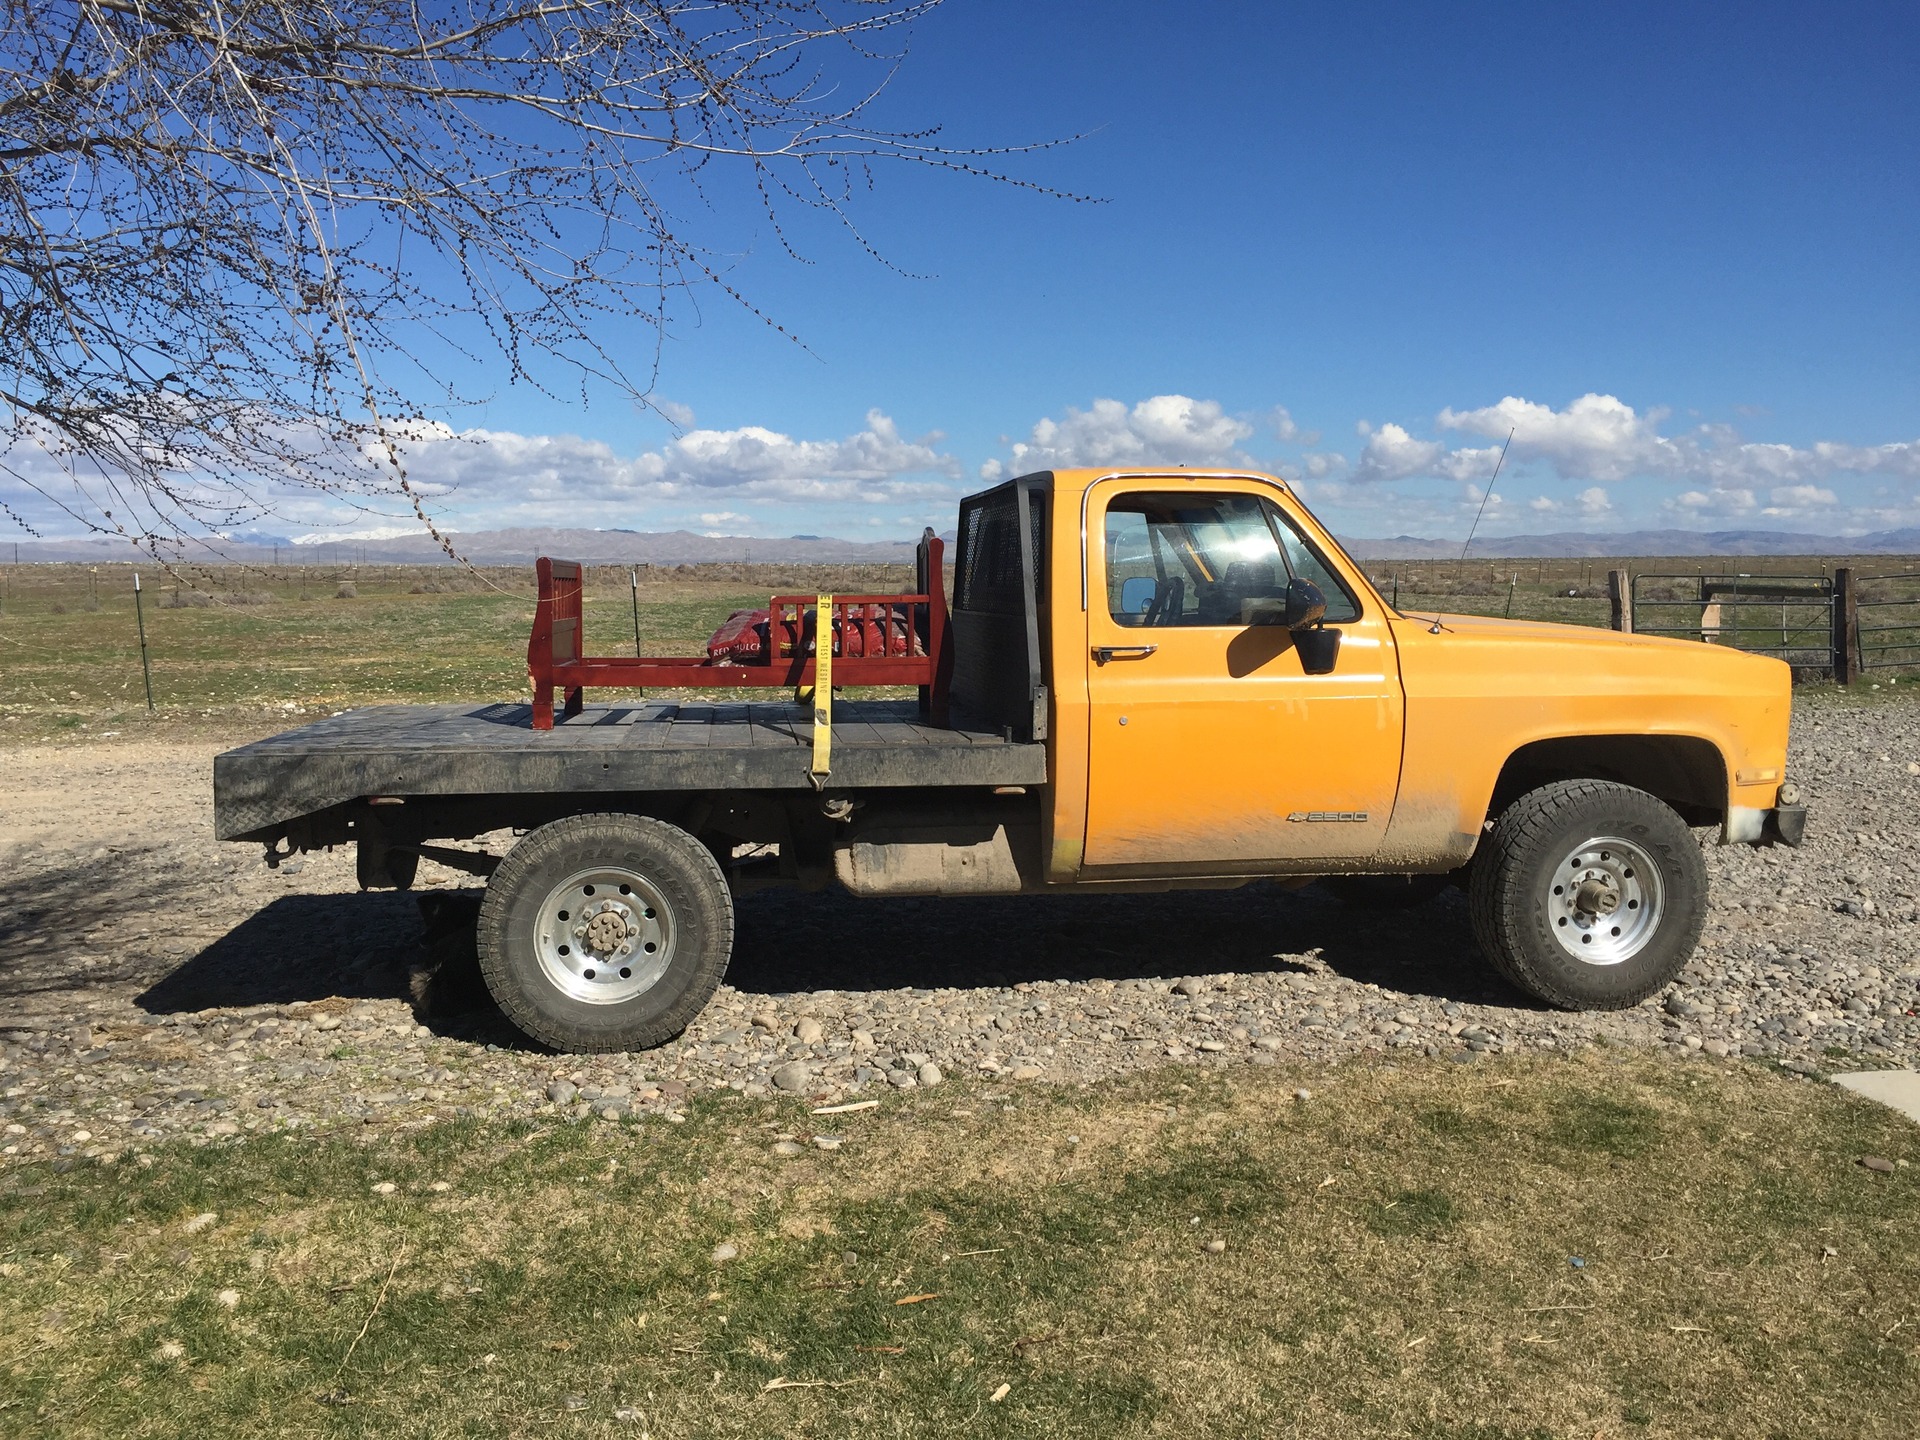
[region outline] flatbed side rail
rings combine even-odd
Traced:
[[[760,660],[720,664],[707,657],[594,657],[586,655],[583,628],[583,571],[579,563],[542,557],[536,562],[537,604],[526,657],[533,689],[532,724],[537,731],[554,728],[556,690],[561,696],[561,719],[580,714],[587,688],[773,688],[810,686],[814,680],[819,596],[774,596],[769,603],[768,643]],[[946,725],[952,637],[944,586],[944,543],[930,532],[921,541],[917,567],[924,594],[829,596],[833,684],[919,687],[922,710],[935,725]]]

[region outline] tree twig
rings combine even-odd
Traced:
[[[332,1376],[329,1383],[337,1383],[360,1343],[368,1332],[374,1319],[378,1314],[399,1265],[405,1256],[407,1245],[403,1239],[396,1253],[374,1303],[361,1327]]]

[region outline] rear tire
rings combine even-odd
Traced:
[[[1693,956],[1708,903],[1708,877],[1699,846],[1681,817],[1654,796],[1618,783],[1582,780],[1553,783],[1518,798],[1500,815],[1471,870],[1471,921],[1480,946],[1495,968],[1517,987],[1550,1004],[1570,1010],[1625,1009],[1666,987]]]
[[[734,915],[726,880],[709,850],[691,835],[658,819],[620,814],[592,814],[562,819],[534,830],[509,852],[490,878],[477,923],[481,972],[500,1009],[527,1035],[558,1050],[596,1052],[651,1048],[678,1036],[709,1000],[725,973],[733,941]]]

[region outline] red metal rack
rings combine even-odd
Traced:
[[[918,574],[923,593],[894,595],[774,596],[769,603],[768,640],[759,663],[725,663],[702,657],[590,657],[584,654],[582,565],[541,556],[536,563],[538,601],[528,648],[528,667],[533,686],[533,729],[550,730],[555,723],[554,693],[563,692],[562,719],[581,713],[586,688],[808,687],[813,681],[819,604],[824,601],[831,609],[832,685],[919,686],[923,708],[935,724],[946,725],[946,696],[952,668],[951,636],[943,576],[944,543],[930,534],[921,541]]]

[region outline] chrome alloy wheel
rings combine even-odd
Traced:
[[[555,988],[573,999],[593,1004],[618,1004],[646,991],[664,975],[672,960],[675,934],[673,912],[662,894],[638,874],[615,866],[578,872],[551,889],[538,911],[535,940],[542,971]]]
[[[1549,873],[1545,881],[1547,910],[1554,937],[1566,953],[1581,962],[1597,966],[1618,965],[1638,953],[1658,930],[1663,911],[1664,889],[1659,867],[1641,846],[1617,837],[1596,837],[1580,843]]]

